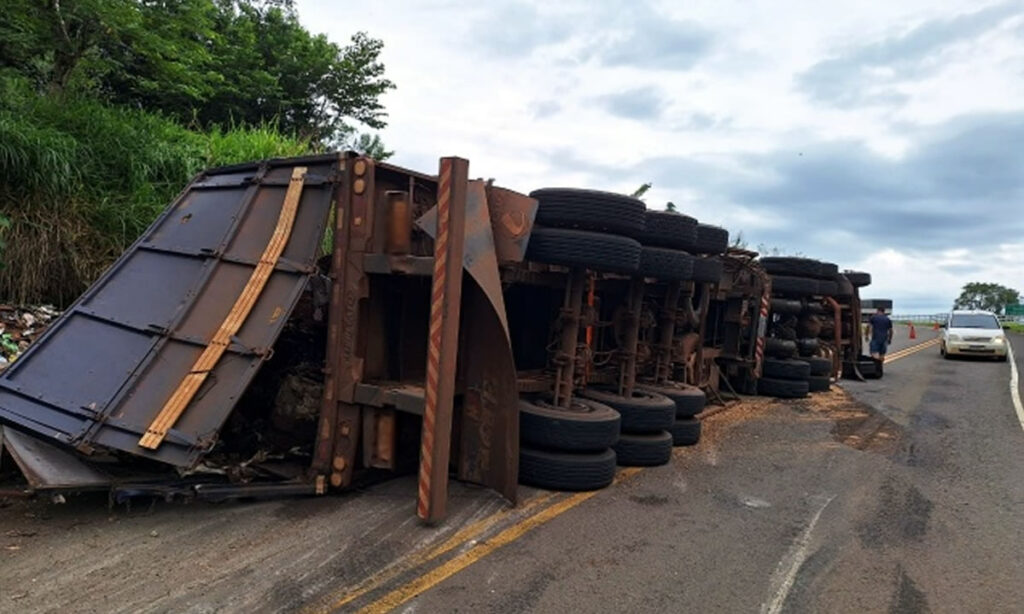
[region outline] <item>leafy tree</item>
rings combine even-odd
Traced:
[[[647,182],[638,187],[631,195],[633,198],[642,199],[645,194],[651,189],[653,183]]]
[[[670,212],[674,212],[678,211],[676,206],[673,202],[670,201],[666,203],[666,211]]]
[[[356,34],[344,47],[304,29],[290,0],[6,0],[0,27],[0,68],[12,69],[31,79],[41,92],[85,94],[132,107],[159,111],[180,121],[205,128],[241,124],[258,125],[272,120],[282,130],[327,146],[341,144],[355,135],[354,121],[378,130],[386,125],[386,115],[379,98],[395,85],[384,77],[384,65],[378,60],[384,44],[362,32]]]
[[[347,148],[371,157],[378,161],[383,161],[393,156],[394,152],[386,149],[384,144],[379,135],[362,133],[348,143]]]
[[[1020,300],[1020,293],[1016,290],[994,283],[971,282],[964,285],[961,294],[955,301],[954,309],[968,309],[989,311],[1002,314],[1007,304],[1017,304]]]

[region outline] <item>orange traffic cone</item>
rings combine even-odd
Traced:
[[[912,340],[917,338],[916,333],[916,331],[913,323],[909,323],[910,330],[909,335],[909,339],[913,339]]]

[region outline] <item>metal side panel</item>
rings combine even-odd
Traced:
[[[99,469],[85,462],[76,454],[43,442],[33,437],[17,431],[0,427],[0,449],[6,448],[33,490],[84,490],[103,489],[113,485],[113,478]]]
[[[269,353],[298,299],[316,263],[336,181],[340,175],[339,156],[332,154],[213,169],[198,176],[151,226],[48,330],[25,354],[0,375],[0,422],[49,442],[71,446],[86,454],[98,449],[118,450],[177,466],[191,466],[215,443],[219,429]],[[156,449],[150,450],[138,445],[141,437],[190,370],[238,300],[274,233],[294,167],[307,167],[299,204],[287,243],[257,301],[206,380]]]

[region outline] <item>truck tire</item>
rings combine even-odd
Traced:
[[[825,375],[824,376],[812,375],[807,378],[809,388],[809,392],[822,392],[830,390],[831,381],[829,376]]]
[[[772,298],[770,302],[770,309],[771,313],[777,314],[796,315],[800,314],[803,309],[803,304],[800,300],[777,298]]]
[[[813,356],[803,359],[810,364],[810,376],[826,376],[831,374],[833,366],[832,361],[826,358]]]
[[[850,282],[853,286],[858,288],[867,286],[871,284],[871,275],[865,272],[847,271],[843,274]]]
[[[854,294],[854,286],[844,275],[837,275],[835,279],[837,286],[836,296],[842,298],[851,298]]]
[[[662,394],[672,400],[676,406],[675,418],[689,418],[696,415],[702,411],[706,405],[706,394],[698,387],[686,385],[680,387],[645,385],[636,385],[636,389]]]
[[[645,204],[637,198],[614,193],[590,190],[567,188],[543,188],[531,192],[530,196],[538,200],[538,204],[535,222],[543,226],[586,230],[624,235],[635,238],[642,238],[645,228]]]
[[[797,331],[800,337],[807,338],[815,338],[819,337],[824,326],[824,321],[822,317],[817,315],[812,314],[803,316],[799,319],[797,326]]]
[[[716,226],[704,224],[698,224],[696,230],[696,241],[693,251],[697,253],[716,254],[723,254],[728,248],[728,232],[726,229]]]
[[[764,359],[762,366],[762,372],[764,377],[769,378],[791,380],[806,380],[810,375],[810,366],[808,362],[802,360],[790,359],[780,359],[768,357]]]
[[[762,377],[758,382],[758,393],[763,396],[767,396],[779,398],[802,398],[807,396],[809,391],[809,386],[807,380],[797,380],[779,379]]]
[[[639,269],[641,246],[636,240],[621,236],[588,231],[541,227],[534,227],[531,233],[526,254],[528,260],[573,267],[580,267],[598,271],[632,274]]]
[[[803,313],[806,314],[821,315],[825,313],[825,308],[821,302],[817,301],[809,301],[805,303]]]
[[[829,280],[819,280],[818,285],[817,294],[821,296],[836,297],[839,291],[837,282]]]
[[[779,358],[788,358],[794,356],[797,350],[795,341],[772,338],[765,338],[765,355]]]
[[[540,450],[524,447],[520,449],[519,474],[520,483],[552,490],[584,491],[601,489],[611,484],[614,478],[616,469],[616,453],[610,449],[595,453],[571,453]]]
[[[672,435],[668,432],[663,430],[658,432],[647,434],[623,434],[614,448],[619,466],[655,466],[667,464],[671,459],[673,440]]]
[[[617,411],[621,417],[621,432],[626,433],[648,433],[661,431],[669,427],[675,419],[676,405],[672,400],[663,395],[635,388],[631,398],[623,397],[609,390],[597,388],[586,388],[580,393],[583,397],[609,406]]]
[[[778,275],[802,277],[817,277],[820,273],[820,261],[806,258],[792,257],[762,257],[760,262],[765,271],[772,275]]]
[[[774,294],[789,296],[810,296],[818,293],[819,288],[818,284],[819,280],[815,279],[800,277],[776,275],[772,277],[772,290]]]
[[[796,341],[797,337],[796,330],[791,325],[777,324],[775,325],[774,332],[775,337],[779,339],[792,341]]]
[[[693,281],[705,283],[717,283],[721,280],[723,272],[723,265],[721,260],[717,257],[704,257],[702,258],[694,258],[693,263]]]
[[[818,338],[801,338],[796,341],[797,344],[798,355],[802,357],[809,357],[815,355],[818,351],[820,347],[820,343]]]
[[[620,430],[621,419],[617,411],[606,405],[585,399],[573,399],[570,408],[558,407],[543,399],[521,399],[519,403],[520,435],[523,444],[533,448],[577,452],[581,451],[596,452],[608,449],[617,441]]]
[[[673,446],[689,446],[697,444],[700,438],[702,429],[701,420],[690,418],[677,420],[669,430],[673,440]]]
[[[692,279],[694,258],[688,253],[673,249],[643,246],[641,251],[639,271],[642,276],[669,281],[686,281]]]
[[[645,229],[641,242],[647,245],[689,251],[694,249],[697,239],[697,219],[675,212],[648,210],[645,214]]]
[[[832,280],[838,273],[838,266],[834,263],[823,261],[819,263],[819,272],[818,276],[826,280]]]

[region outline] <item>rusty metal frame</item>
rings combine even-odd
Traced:
[[[432,523],[443,519],[446,513],[448,472],[450,455],[463,276],[463,254],[465,243],[468,161],[460,158],[443,158],[440,163],[433,277],[431,296],[427,364],[418,492],[417,514],[424,521]]]
[[[570,270],[566,280],[564,300],[560,316],[561,330],[558,353],[555,358],[556,370],[553,395],[553,405],[570,408],[575,381],[575,374],[584,290],[588,274],[582,269],[574,267]]]
[[[344,177],[335,200],[335,223],[330,276],[332,280],[328,325],[324,393],[311,470],[318,478],[318,491],[324,491],[323,477],[328,477],[331,487],[340,488],[351,483],[361,429],[361,409],[354,403],[356,387],[362,380],[364,348],[360,347],[360,333],[366,322],[361,305],[368,294],[368,284],[363,265],[372,227],[374,183],[374,162],[371,158],[348,155],[344,157]]]

